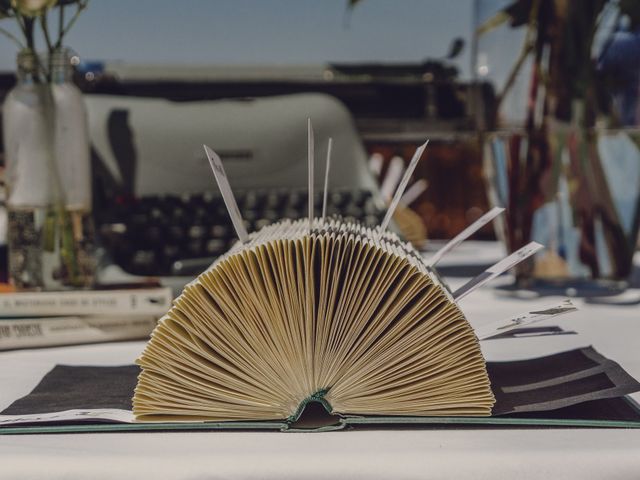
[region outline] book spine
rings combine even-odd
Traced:
[[[172,298],[171,288],[119,290],[91,291],[31,292],[10,293],[0,294],[0,317],[29,317],[52,316],[98,315],[104,315],[108,316],[122,314],[153,315],[160,316],[165,314],[171,306]]]
[[[44,347],[123,340],[130,340],[147,338],[156,326],[157,318],[153,316],[145,316],[135,315],[129,316],[102,317],[100,316],[82,317],[77,316],[67,317],[4,319],[0,320],[0,351],[14,349]]]

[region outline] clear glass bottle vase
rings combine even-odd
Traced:
[[[9,279],[17,289],[42,289],[87,288],[93,285],[95,271],[93,222],[91,216],[91,182],[89,145],[86,112],[81,93],[71,81],[72,68],[66,50],[58,50],[47,61],[49,75],[44,75],[43,61],[30,51],[20,52],[17,62],[17,84],[8,94],[3,106],[3,131],[6,154],[6,170],[8,225]]]

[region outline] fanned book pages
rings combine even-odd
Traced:
[[[156,328],[138,363],[142,369],[133,400],[133,411],[138,421],[222,421],[297,420],[309,402],[321,404],[330,414],[404,416],[490,416],[495,400],[477,337],[455,301],[537,250],[537,244],[527,246],[477,277],[452,294],[412,246],[386,230],[414,170],[427,145],[427,141],[415,153],[401,179],[380,227],[372,229],[337,218],[313,217],[314,201],[309,201],[308,219],[294,221],[284,220],[247,235],[220,158],[212,149],[204,147],[240,241],[188,286]],[[314,153],[313,128],[308,120],[309,199],[313,199]]]
[[[141,420],[263,420],[294,418],[309,400],[320,401],[331,413],[394,415],[490,415],[494,401],[483,358],[475,334],[445,286],[424,264],[416,250],[389,231],[384,234],[339,220],[315,220],[310,233],[306,220],[280,222],[251,235],[248,243],[239,243],[185,290],[156,329],[139,361],[142,371],[133,401],[134,414]]]
[[[248,243],[239,243],[185,290],[156,329],[138,364],[143,367],[133,401],[133,411],[139,420],[262,420],[294,418],[309,400],[319,401],[333,414],[490,416],[494,399],[477,338],[449,292],[412,247],[390,232],[381,233],[335,219],[326,221],[316,219],[309,233],[307,219],[294,222],[282,221],[251,235]]]

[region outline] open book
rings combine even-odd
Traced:
[[[414,248],[386,229],[411,175],[427,144],[418,148],[394,196],[380,228],[371,229],[337,218],[313,217],[313,132],[309,121],[309,219],[279,222],[250,235],[246,232],[219,157],[209,147],[205,149],[240,241],[187,287],[158,326],[138,362],[142,369],[132,402],[137,421],[243,421],[296,419],[309,402],[320,403],[330,414],[421,416],[490,416],[495,400],[477,337],[456,303],[456,298]],[[488,271],[458,291],[459,298],[502,271]],[[535,245],[516,255],[515,262],[536,251]],[[513,258],[501,267],[504,272]]]

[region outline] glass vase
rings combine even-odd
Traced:
[[[491,115],[487,130],[482,132],[484,168],[491,202],[508,209],[498,231],[511,253],[532,240],[543,244],[546,248],[518,266],[516,273],[519,286],[581,289],[595,295],[614,293],[624,288],[633,266],[632,262],[640,225],[640,129],[635,116],[640,66],[640,34],[625,31],[621,24],[611,25],[609,15],[623,15],[623,2],[564,2],[549,0],[516,3],[503,0],[479,0],[476,4],[475,74],[477,79],[493,87],[493,103],[484,107]],[[619,99],[626,99],[622,111]]]
[[[31,51],[23,51],[17,57],[17,83],[7,96],[3,106],[3,132],[6,151],[6,181],[7,187],[9,279],[16,289],[41,289],[48,290],[92,287],[95,271],[93,224],[91,216],[91,184],[89,147],[86,112],[80,91],[70,81],[71,67],[67,52],[61,49],[46,59],[41,59]]]
[[[611,289],[622,288],[632,269],[634,252],[640,226],[640,129],[589,130],[556,123],[541,137],[532,137],[523,131],[505,131],[488,134],[485,141],[484,168],[491,204],[508,209],[498,231],[510,252],[533,240],[545,245],[545,249],[517,267],[518,283],[522,286],[579,286],[594,281]],[[544,156],[539,152],[544,149],[549,150]]]

